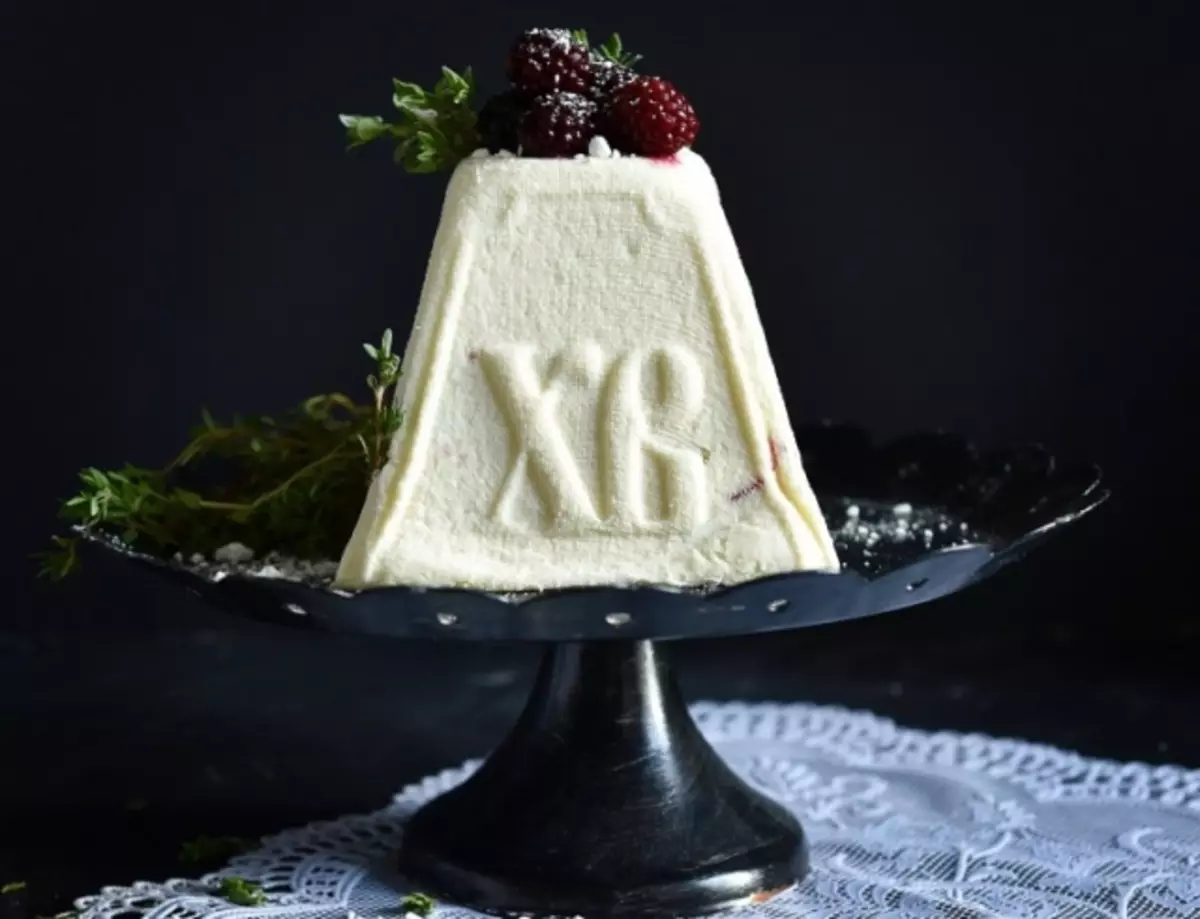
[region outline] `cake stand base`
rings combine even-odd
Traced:
[[[753,790],[730,770],[694,725],[672,674],[652,641],[607,641],[554,644],[547,650],[526,709],[510,734],[468,781],[424,806],[406,826],[399,866],[414,888],[454,903],[490,913],[598,917],[644,917],[697,915],[770,898],[804,878],[808,868],[807,846],[800,826],[785,809]]]

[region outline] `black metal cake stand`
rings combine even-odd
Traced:
[[[1061,464],[1041,448],[980,452],[960,438],[937,432],[877,444],[860,429],[824,424],[797,431],[800,449],[845,567],[837,574],[807,572],[779,575],[733,586],[678,590],[649,586],[602,587],[505,596],[463,590],[396,587],[350,593],[311,583],[194,568],[141,554],[95,533],[89,541],[164,574],[240,616],[322,630],[454,640],[526,640],[546,643],[545,656],[524,712],[510,734],[469,779],[416,812],[405,831],[398,860],[413,887],[455,903],[497,914],[634,917],[694,915],[765,900],[798,882],[808,870],[807,846],[801,826],[784,808],[749,787],[726,765],[694,725],[659,643],[670,639],[745,634],[808,626],[895,610],[942,597],[983,579],[1106,499],[1095,466]]]

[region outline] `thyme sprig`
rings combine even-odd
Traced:
[[[375,368],[366,380],[371,397],[364,405],[339,392],[313,396],[281,416],[234,417],[229,424],[219,424],[206,409],[186,446],[165,466],[157,470],[130,465],[111,471],[89,466],[78,473],[82,488],[62,503],[59,516],[75,530],[91,530],[117,536],[131,547],[161,556],[177,552],[208,553],[237,540],[261,552],[276,551],[307,559],[337,558],[350,535],[372,478],[385,462],[391,439],[402,423],[402,413],[392,402],[401,367],[388,329],[378,345],[363,345]],[[41,574],[58,580],[79,569],[78,536],[55,535],[48,550],[40,554]]]

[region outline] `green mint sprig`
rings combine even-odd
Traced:
[[[625,49],[619,34],[614,33],[602,44],[594,47],[590,45],[587,33],[583,30],[572,30],[572,36],[575,41],[591,51],[594,56],[619,66],[631,69],[643,59],[642,55],[632,53]]]
[[[338,118],[346,129],[349,147],[353,149],[384,138],[396,140],[394,160],[409,172],[419,174],[435,173],[452,167],[481,144],[473,102],[476,86],[472,70],[468,66],[462,74],[443,66],[441,77],[430,92],[414,83],[394,79],[392,102],[397,114],[396,121],[387,121],[380,116],[344,114]]]

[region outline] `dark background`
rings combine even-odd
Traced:
[[[200,834],[254,834],[381,804],[404,783],[487,750],[518,710],[536,652],[520,647],[442,647],[282,633],[239,623],[116,565],[95,564],[67,586],[35,585],[26,555],[42,545],[77,467],[166,458],[204,404],[216,412],[273,410],[319,390],[357,387],[365,365],[358,345],[391,324],[403,338],[419,293],[445,178],[404,176],[380,149],[346,156],[336,113],[387,110],[391,76],[432,82],[440,65],[471,65],[496,86],[510,38],[531,24],[615,30],[690,95],[704,123],[697,147],[714,169],[753,284],[794,420],[853,419],[885,434],[944,426],[991,444],[1039,440],[1103,465],[1115,496],[1107,506],[1038,553],[979,588],[901,615],[790,634],[689,644],[676,649],[686,689],[692,697],[800,699],[873,709],[910,725],[1023,736],[1103,756],[1200,765],[1200,624],[1191,573],[1196,527],[1195,411],[1184,395],[1198,355],[1183,316],[1197,301],[1185,237],[1197,199],[1184,143],[1196,115],[1185,4],[880,4],[818,3],[496,5],[450,4],[5,4],[0,16],[4,115],[5,319],[7,564],[0,627],[0,875],[24,878],[47,909],[104,884],[175,875],[179,840]]]

